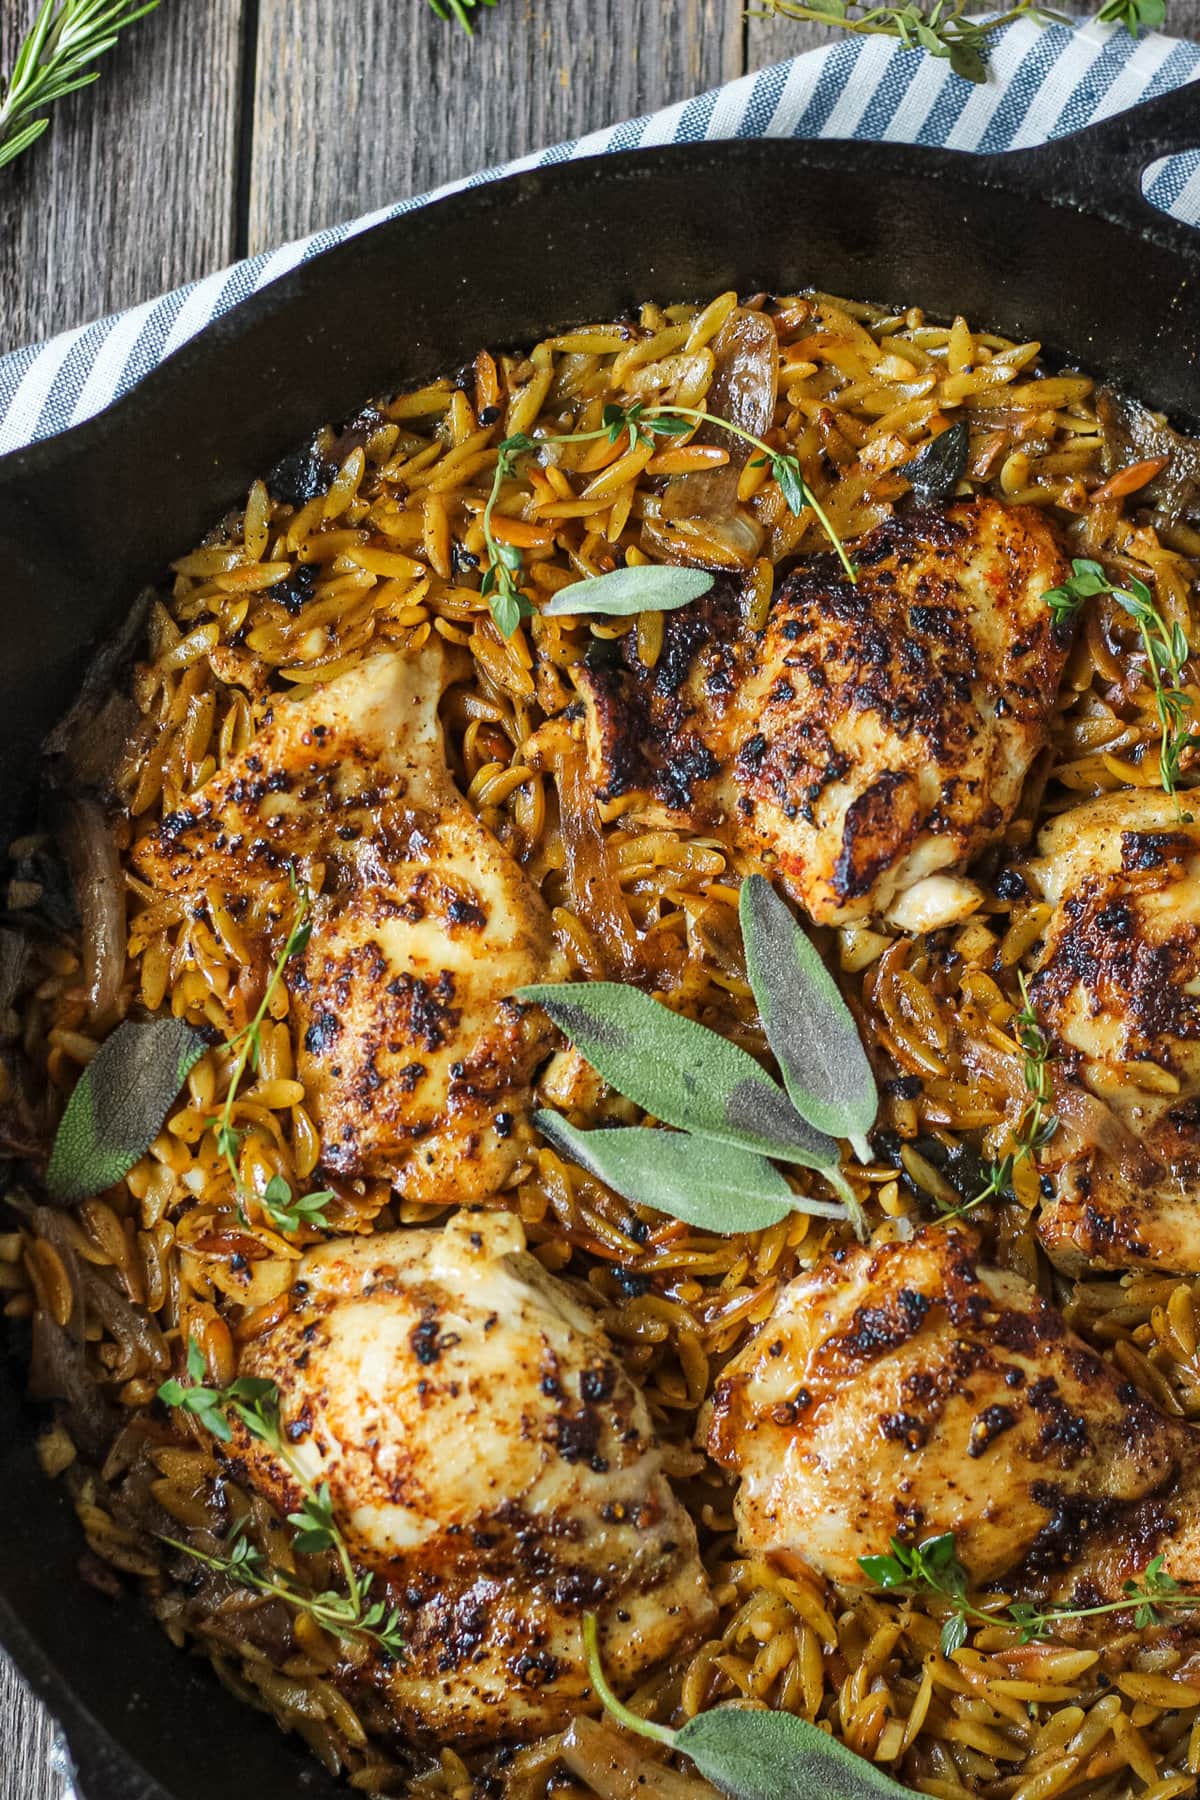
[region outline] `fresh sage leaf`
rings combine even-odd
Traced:
[[[913,458],[897,467],[896,472],[907,480],[919,501],[926,502],[945,500],[952,496],[966,470],[969,448],[969,429],[966,419],[960,419],[936,436]],[[983,77],[971,75],[967,79],[975,80]]]
[[[876,1120],[879,1102],[875,1080],[852,1014],[815,947],[769,882],[757,874],[743,881],[738,903],[749,977],[766,1034],[794,1106],[810,1125],[831,1136],[849,1139],[861,1160],[870,1160],[866,1136]]]
[[[555,1112],[535,1112],[534,1123],[553,1147],[625,1198],[707,1231],[728,1235],[765,1229],[796,1211],[828,1218],[845,1218],[843,1206],[794,1194],[780,1172],[760,1155],[687,1133],[654,1128],[622,1127],[581,1131]]]
[[[836,1141],[805,1123],[786,1095],[747,1053],[714,1032],[668,1009],[630,985],[608,982],[535,985],[519,990],[516,998],[540,1005],[606,1081],[665,1124],[766,1156],[824,1170],[838,1166]]]
[[[854,1753],[818,1726],[787,1713],[724,1707],[694,1715],[676,1734],[674,1747],[688,1755],[702,1775],[734,1800],[911,1800],[911,1791],[901,1786],[878,1766]]]
[[[70,1204],[104,1191],[123,1177],[154,1141],[189,1072],[208,1046],[203,1036],[178,1019],[161,1019],[144,1023],[125,1021],[110,1035],[84,1069],[66,1107],[55,1138],[46,1174],[46,1190],[57,1200]]]
[[[715,578],[710,572],[693,568],[648,564],[621,568],[604,575],[575,582],[557,591],[540,609],[543,616],[580,616],[590,614],[628,616],[646,612],[671,610],[686,605],[710,590]]]

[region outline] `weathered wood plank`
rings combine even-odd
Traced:
[[[51,1769],[49,1758],[53,1735],[53,1728],[48,1714],[33,1698],[4,1658],[0,1654],[0,1800],[59,1800],[63,1785],[60,1777]]]
[[[0,173],[0,352],[121,308],[220,266],[233,255],[242,0],[173,0],[134,26],[102,61],[99,82],[56,106],[50,130],[31,150]],[[0,0],[0,67],[8,67],[34,10],[34,0]]]
[[[249,238],[252,251],[360,213],[473,170],[685,97],[741,72],[743,27],[739,0],[655,0],[605,5],[589,0],[500,0],[494,11],[482,11],[474,38],[435,16],[421,0],[370,0],[338,12],[335,26],[326,0],[261,0]]]

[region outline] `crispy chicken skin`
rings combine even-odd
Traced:
[[[863,1585],[858,1557],[885,1552],[893,1535],[915,1542],[952,1531],[960,1559],[976,1582],[987,1581],[1017,1567],[1056,1567],[1078,1548],[1090,1508],[1111,1508],[1159,1492],[1174,1479],[1179,1455],[1179,1434],[1110,1364],[1086,1346],[1023,1277],[979,1264],[973,1237],[953,1228],[929,1228],[906,1243],[853,1247],[828,1256],[785,1288],[770,1319],[721,1376],[700,1427],[710,1455],[742,1477],[735,1507],[742,1547],[750,1553],[793,1552],[837,1582]]]
[[[650,817],[723,829],[771,870],[817,923],[834,924],[885,912],[917,883],[965,864],[1000,833],[1015,807],[1029,764],[1043,744],[1067,649],[1042,596],[1070,574],[1050,528],[1037,509],[983,499],[898,513],[853,547],[859,581],[851,585],[831,556],[815,558],[781,584],[762,634],[746,632],[729,584],[666,620],[663,650],[653,671],[644,670],[631,649],[627,667],[577,670],[591,771],[602,799]]]
[[[713,1612],[691,1522],[666,1483],[645,1400],[616,1361],[601,1330],[568,1289],[527,1253],[521,1223],[510,1214],[466,1210],[439,1231],[414,1230],[326,1244],[296,1264],[289,1312],[244,1352],[240,1372],[276,1381],[289,1444],[309,1479],[330,1484],[334,1512],[355,1560],[385,1579],[402,1618],[407,1648],[403,1661],[372,1672],[400,1726],[427,1741],[462,1744],[538,1735],[595,1706],[582,1656],[581,1614],[598,1612],[606,1667],[620,1687],[712,1626]],[[293,1510],[300,1493],[271,1450],[242,1431],[232,1447],[252,1482],[284,1511]]]
[[[1126,1129],[1134,1155],[1119,1162],[1099,1148],[1055,1164],[1055,1139],[1043,1156],[1056,1181],[1056,1197],[1042,1212],[1038,1232],[1056,1263],[1074,1273],[1093,1266],[1200,1269],[1200,825],[1181,823],[1170,797],[1150,790],[1108,795],[1063,813],[1044,828],[1030,871],[1053,909],[1030,989],[1036,1012],[1064,1069],[1107,1102]]]
[[[437,707],[445,681],[444,653],[433,640],[417,657],[381,653],[301,700],[281,701],[250,747],[133,850],[134,867],[157,889],[202,898],[210,887],[234,895],[277,884],[283,922],[295,911],[287,880],[292,865],[320,886],[307,949],[288,974],[300,1035],[298,1067],[321,1137],[323,1166],[339,1175],[386,1175],[407,1198],[468,1202],[501,1188],[522,1151],[531,1072],[545,1052],[548,1026],[508,997],[525,982],[560,978],[563,972],[541,896],[460,795],[447,768]],[[259,992],[273,952],[264,941],[257,946]]]

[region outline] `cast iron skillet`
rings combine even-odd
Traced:
[[[613,317],[644,298],[699,298],[728,287],[785,291],[810,284],[864,299],[920,304],[935,316],[966,316],[1108,377],[1185,425],[1200,421],[1200,238],[1141,199],[1140,174],[1155,158],[1200,144],[1200,83],[1044,148],[993,157],[883,144],[749,140],[658,149],[554,166],[468,191],[366,233],[308,263],[206,330],[111,410],[71,432],[0,461],[0,842],[28,804],[37,744],[75,695],[90,647],[116,629],[137,590],[243,495],[250,481],[323,421],[350,418],[367,398],[457,367],[481,345],[521,345],[575,322]],[[0,1640],[65,1725],[85,1800],[284,1800],[345,1794],[269,1722],[225,1695],[205,1665],[174,1650],[132,1596],[110,1603],[78,1580],[81,1536],[67,1500],[37,1469],[19,1369],[0,1355]]]

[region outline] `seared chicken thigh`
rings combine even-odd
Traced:
[[[964,888],[945,879],[999,835],[1015,808],[1030,762],[1043,744],[1067,649],[1042,596],[1070,572],[1040,511],[985,499],[915,509],[884,522],[853,548],[859,580],[850,584],[832,557],[814,559],[782,583],[762,633],[744,630],[736,597],[727,585],[665,620],[663,648],[653,671],[642,667],[630,636],[624,669],[578,668],[590,766],[601,801],[648,818],[722,829],[763,862],[818,924],[845,922],[898,907],[904,929],[927,929],[962,911]]]
[[[403,1622],[406,1653],[398,1663],[376,1668],[375,1678],[401,1727],[432,1742],[487,1742],[551,1730],[595,1704],[583,1659],[581,1623],[585,1609],[598,1613],[607,1670],[621,1687],[711,1626],[713,1611],[692,1525],[666,1482],[646,1405],[587,1310],[525,1250],[524,1232],[514,1215],[465,1211],[441,1231],[396,1232],[321,1246],[296,1265],[289,1312],[244,1352],[240,1372],[276,1382],[289,1449],[311,1483],[329,1483],[334,1513],[355,1560],[384,1578]],[[253,1483],[287,1513],[302,1496],[271,1447],[241,1431],[233,1447]]]
[[[907,1243],[854,1247],[829,1256],[784,1289],[769,1320],[721,1376],[700,1427],[711,1456],[741,1476],[736,1505],[741,1544],[750,1553],[791,1551],[842,1584],[866,1584],[858,1557],[886,1552],[892,1535],[913,1542],[953,1532],[959,1558],[975,1582],[988,1581],[1018,1567],[1053,1568],[1078,1549],[1089,1516],[1167,1489],[1177,1471],[1182,1441],[1177,1427],[1163,1418],[1115,1369],[1068,1330],[1059,1314],[1019,1275],[978,1265],[973,1238],[957,1229],[930,1228]]]
[[[294,908],[286,883],[292,867],[319,886],[308,946],[288,977],[301,1032],[298,1066],[321,1137],[323,1165],[340,1175],[386,1175],[408,1198],[464,1201],[491,1195],[502,1185],[520,1154],[530,1072],[544,1053],[548,1026],[509,997],[524,983],[559,978],[563,971],[541,896],[460,795],[446,765],[438,708],[445,677],[443,652],[436,637],[419,655],[379,654],[300,700],[282,700],[252,745],[133,850],[136,870],[160,891],[185,893],[201,904],[209,888],[234,896],[277,883],[285,919]],[[263,982],[273,950],[258,944]]]
[[[1128,791],[1094,800],[1059,816],[1043,829],[1031,871],[1053,909],[1030,990],[1037,1015],[1062,1063],[1110,1106],[1128,1134],[1128,1153],[1119,1159],[1099,1148],[1056,1163],[1054,1138],[1042,1158],[1056,1180],[1056,1198],[1042,1213],[1039,1232],[1049,1253],[1063,1268],[1161,1266],[1200,1269],[1200,825],[1181,823],[1173,800],[1158,791]]]

